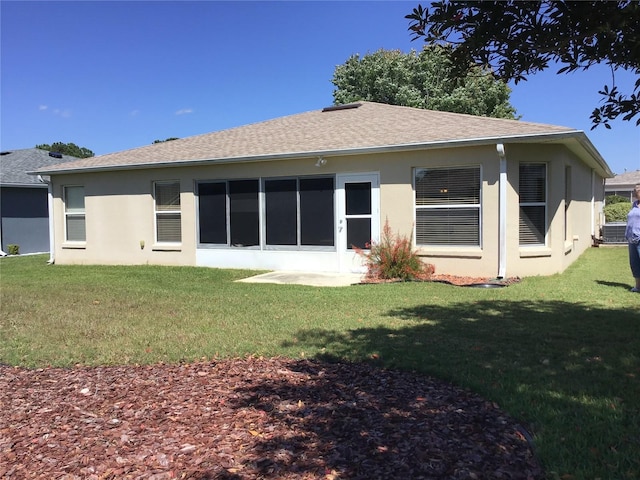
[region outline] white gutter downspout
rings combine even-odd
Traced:
[[[55,263],[55,245],[54,224],[53,219],[54,215],[53,210],[53,189],[52,182],[53,181],[49,180],[48,185],[48,205],[49,227],[49,239],[50,257],[47,263],[51,265]]]
[[[506,274],[507,253],[506,249],[507,241],[507,220],[506,215],[507,211],[507,164],[504,145],[499,142],[496,146],[499,159],[499,222],[498,226],[499,244],[499,254],[498,273],[497,278],[501,279],[505,278]]]

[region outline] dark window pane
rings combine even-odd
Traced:
[[[330,177],[328,178],[314,178],[300,179],[300,219],[301,245],[316,246],[334,246],[334,179]]]
[[[371,183],[368,182],[364,183],[346,183],[345,186],[346,208],[346,215],[362,215],[371,214]]]
[[[253,246],[259,244],[259,215],[258,184],[258,180],[229,181],[229,200],[231,245],[236,246]]]
[[[203,183],[198,185],[199,205],[199,215],[200,243],[207,244],[227,244],[226,211],[226,184],[221,181],[216,183]]]
[[[287,179],[285,180],[269,180],[265,181],[266,223],[266,241],[267,245],[297,245],[297,192],[295,179]]]
[[[366,249],[368,244],[371,242],[371,218],[347,218],[347,248],[351,250],[354,246],[362,249]]]
[[[520,197],[520,203],[525,203],[546,202],[546,164],[520,164],[519,170],[520,184],[520,189],[519,193]]]
[[[519,227],[520,233],[520,245],[544,245],[545,241],[545,206],[520,206],[520,223]]]

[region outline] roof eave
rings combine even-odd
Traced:
[[[600,169],[603,176],[614,176],[604,160],[582,131],[574,130],[562,132],[553,132],[545,134],[534,134],[499,136],[414,143],[340,149],[332,149],[234,157],[225,157],[205,159],[174,160],[163,162],[150,162],[122,165],[106,165],[80,168],[60,169],[53,170],[41,169],[27,173],[34,175],[57,175],[147,169],[184,167],[222,164],[260,162],[322,157],[329,157],[429,149],[463,147],[499,143],[560,142],[569,144],[572,139],[577,139],[584,151],[584,155],[579,155],[586,161],[589,156],[594,159],[593,163]]]

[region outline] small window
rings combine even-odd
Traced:
[[[154,186],[155,196],[156,241],[159,243],[179,243],[182,241],[181,234],[181,216],[180,193],[180,184],[177,180],[173,182],[156,182]]]
[[[519,168],[519,196],[520,194],[519,207],[520,212],[519,219],[519,237],[521,246],[545,246],[546,230],[546,179],[547,173],[546,168],[546,164],[540,163],[522,163]]]
[[[83,186],[65,186],[64,191],[65,217],[65,237],[66,241],[75,242],[86,242],[85,209],[85,198]]]
[[[481,178],[479,166],[469,167],[426,169],[415,169],[416,235],[416,245],[457,246],[480,246],[480,212]]]

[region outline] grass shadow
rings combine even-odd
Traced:
[[[535,301],[482,300],[474,302],[461,302],[444,306],[427,304],[389,310],[386,315],[401,322],[398,326],[374,326],[342,331],[308,329],[295,333],[298,344],[321,349],[325,358],[372,362],[381,366],[426,373],[472,389],[491,400],[528,425],[543,456],[577,478],[640,478],[640,461],[637,456],[640,445],[640,335],[638,311],[597,307],[560,301]]]

